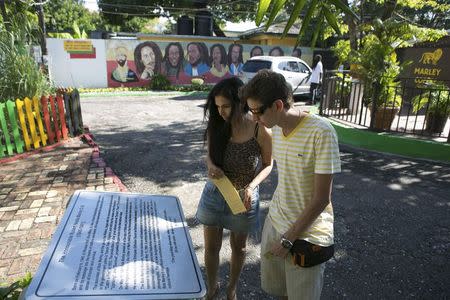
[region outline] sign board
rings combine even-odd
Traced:
[[[74,300],[83,299],[89,300],[98,299],[185,299],[200,298],[206,294],[205,286],[195,254],[179,200],[172,196],[150,195],[126,193],[116,193],[93,191],[76,191],[72,197],[62,220],[58,227],[35,275],[25,294],[25,299],[70,299]]]
[[[93,50],[93,46],[91,41],[87,40],[79,41],[81,40],[65,40],[64,43],[64,50],[70,53],[82,52],[83,53],[88,52],[92,52]]]
[[[403,48],[398,50],[399,56],[402,62],[410,62],[403,70],[399,77],[404,78],[414,78],[414,84],[420,84],[427,80],[450,82],[450,70],[448,67],[450,64],[450,47],[427,48],[417,47],[415,48]]]

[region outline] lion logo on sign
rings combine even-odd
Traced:
[[[421,58],[420,61],[421,63],[426,64],[431,64],[436,65],[443,53],[442,49],[439,48],[432,52],[427,52],[423,53]]]

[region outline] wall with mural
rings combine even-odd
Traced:
[[[291,48],[284,46],[271,46],[225,43],[185,42],[172,41],[162,42],[156,42],[145,40],[73,40],[47,39],[50,60],[49,65],[51,75],[56,85],[64,87],[114,87],[125,86],[130,87],[147,85],[154,74],[158,73],[166,75],[173,84],[190,84],[193,78],[202,78],[207,83],[215,83],[223,78],[241,75],[243,65],[250,57],[260,55],[290,55],[299,56],[307,62],[311,60],[312,51],[308,48],[302,48],[293,52]]]

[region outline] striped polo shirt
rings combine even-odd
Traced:
[[[308,114],[288,136],[284,136],[280,127],[273,127],[273,156],[277,163],[278,175],[278,185],[270,205],[269,216],[275,229],[282,234],[288,231],[292,225],[297,219],[306,206],[312,199],[313,194],[314,174],[331,174],[340,172],[340,164],[338,142],[336,132],[328,121],[318,116]],[[333,225],[334,217],[331,202],[306,231],[297,237],[322,246],[327,246],[334,243]]]

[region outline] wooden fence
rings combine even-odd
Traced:
[[[77,90],[74,90],[70,93],[63,93],[62,95],[35,97],[32,99],[26,98],[22,100],[18,99],[14,101],[9,100],[4,103],[0,103],[0,158],[10,156],[46,146],[68,139],[69,136],[75,136],[82,133],[83,129],[83,120],[82,122],[79,94]]]

